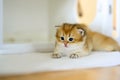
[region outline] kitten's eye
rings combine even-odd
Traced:
[[[73,41],[73,38],[69,38],[69,41]]]
[[[61,40],[64,40],[64,37],[61,37]]]

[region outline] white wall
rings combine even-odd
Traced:
[[[54,26],[57,25],[62,24],[60,23],[67,22],[76,23],[77,21],[77,0],[4,0],[4,41],[7,42],[11,42],[15,43],[15,42],[19,43],[28,42],[54,42],[55,34],[55,30],[56,30]]]
[[[19,43],[28,42],[48,42],[48,24],[49,26],[48,21],[48,0],[3,0],[4,2],[3,6],[4,14],[4,25],[3,23],[4,27],[4,41],[7,42]]]
[[[116,12],[116,27],[117,25],[116,29],[117,28],[118,40],[120,44],[120,0],[116,0],[116,9],[117,7]]]
[[[90,26],[92,29],[93,30],[104,34],[108,36],[112,36],[113,25],[112,20],[112,14],[109,13],[109,5],[113,4],[112,3],[112,0],[97,0],[97,6],[96,10],[97,8],[96,12],[96,16],[94,20],[93,21]]]
[[[3,4],[2,0],[0,0],[0,48],[3,42],[2,40],[3,38],[2,27],[3,29],[3,6],[2,2]]]
[[[50,32],[51,36],[50,34],[50,40],[56,40],[54,39],[55,37],[55,29],[56,31],[55,26],[58,25],[59,25],[66,22],[73,23],[77,23],[78,21],[77,6],[77,0],[49,0],[49,10],[50,14],[49,12],[50,26]]]

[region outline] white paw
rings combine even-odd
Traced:
[[[52,56],[52,58],[61,58],[61,55],[56,53],[53,53]]]
[[[74,53],[75,54],[71,54],[70,57],[71,58],[79,58],[79,55]]]

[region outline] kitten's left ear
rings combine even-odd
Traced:
[[[59,25],[55,25],[55,27],[61,27]]]
[[[78,28],[78,32],[83,36],[85,36],[85,30],[80,28],[79,30]]]
[[[61,27],[59,25],[55,25],[55,29],[57,30]]]

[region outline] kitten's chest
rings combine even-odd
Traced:
[[[82,51],[83,49],[83,45],[75,44],[68,45],[68,47],[66,47],[62,44],[58,46],[58,51],[64,55],[68,55],[73,53]]]

